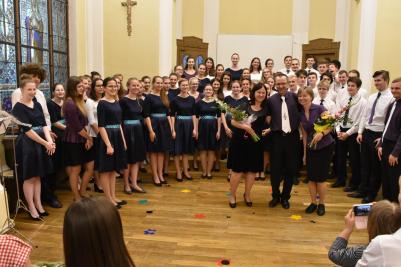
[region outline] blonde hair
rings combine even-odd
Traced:
[[[313,89],[310,87],[303,87],[305,88],[301,88],[298,90],[298,94],[296,95],[300,96],[303,92],[304,93],[308,94],[311,98],[313,101],[314,96]]]
[[[331,84],[327,81],[323,80],[318,83],[318,88],[323,86],[328,89],[329,89],[330,85]]]
[[[22,74],[20,77],[20,88],[23,89],[26,85],[30,83],[34,83],[35,84],[34,80],[33,79],[33,75],[29,74]]]

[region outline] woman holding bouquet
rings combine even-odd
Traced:
[[[234,113],[233,115],[232,124],[233,128],[228,157],[228,161],[232,170],[231,179],[230,178],[231,194],[229,204],[231,208],[236,208],[236,192],[242,175],[245,174],[245,187],[244,200],[247,206],[252,206],[252,202],[250,199],[251,190],[255,180],[256,173],[263,171],[263,145],[259,141],[259,137],[261,136],[264,129],[267,113],[264,103],[265,102],[267,93],[265,88],[262,83],[258,83],[252,88],[250,95],[250,103],[242,109],[248,117],[241,121],[238,118]]]
[[[334,140],[330,133],[332,130],[332,126],[330,123],[316,131],[314,126],[317,119],[322,118],[325,116],[330,116],[326,109],[321,105],[312,104],[313,97],[314,97],[312,88],[306,87],[298,91],[298,100],[302,107],[300,119],[301,119],[301,127],[303,139],[304,155],[303,162],[306,163],[307,169],[307,175],[309,179],[308,185],[311,199],[311,203],[305,210],[306,213],[313,213],[317,208],[317,214],[322,217],[325,213],[325,206],[324,204],[326,192],[326,187],[325,180],[329,174],[329,167],[333,151],[334,144]],[[319,202],[317,205],[317,195],[319,195]]]

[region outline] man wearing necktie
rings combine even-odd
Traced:
[[[384,130],[379,145],[378,152],[378,156],[381,161],[381,169],[383,198],[393,202],[398,202],[398,196],[400,189],[398,181],[401,174],[401,166],[398,161],[399,156],[401,152],[401,76],[392,81],[391,88],[391,92],[395,100],[389,107],[387,110]]]
[[[287,56],[284,57],[284,62],[285,68],[279,70],[278,72],[280,72],[287,75],[287,76],[292,75],[295,73],[291,70],[292,60],[292,56],[287,55]]]
[[[345,186],[347,174],[347,154],[349,154],[350,163],[352,174],[348,186],[344,188],[345,193],[354,191],[358,188],[361,179],[360,152],[360,147],[356,140],[360,122],[362,116],[366,105],[366,100],[359,95],[358,91],[362,84],[360,79],[355,77],[348,80],[347,88],[349,96],[348,98],[342,98],[337,105],[337,110],[341,110],[348,106],[344,114],[344,121],[337,128],[338,145],[336,153],[337,171],[337,180],[331,187],[338,187]]]
[[[356,198],[363,198],[362,203],[369,203],[374,201],[381,186],[381,177],[380,173],[381,169],[379,160],[376,149],[378,143],[382,135],[385,124],[384,125],[387,108],[394,99],[388,87],[389,83],[389,72],[385,70],[380,70],[373,73],[374,84],[378,91],[375,93],[369,96],[364,114],[359,127],[357,140],[360,145],[361,143],[361,182],[357,191],[348,195],[348,196]]]
[[[272,199],[269,203],[269,207],[274,207],[281,202],[282,207],[286,209],[290,207],[289,201],[293,183],[293,177],[295,176],[299,159],[299,142],[300,138],[298,129],[300,121],[299,106],[296,94],[288,91],[288,77],[284,74],[278,73],[275,79],[276,86],[279,92],[269,98],[267,103],[268,111],[268,120],[270,124],[272,142],[271,155],[271,173]],[[284,179],[283,189],[280,193],[280,186],[281,178]]]

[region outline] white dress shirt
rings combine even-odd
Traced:
[[[96,102],[93,100],[89,98],[88,98],[85,103],[85,109],[87,114],[88,120],[88,125],[87,130],[89,130],[89,135],[92,137],[96,137],[97,135],[96,133],[91,126],[91,125],[96,124],[98,123],[97,116],[97,110],[98,102]]]
[[[330,114],[335,114],[336,110],[336,106],[335,102],[330,99],[330,98],[326,96],[326,97],[323,101],[323,105],[326,109],[326,110],[330,112]],[[318,95],[313,99],[312,103],[318,105],[320,105],[322,98]]]
[[[305,68],[305,71],[309,74],[311,72],[316,73],[318,79],[320,79],[320,74],[316,69],[312,68],[308,69],[310,68]]]
[[[377,92],[369,96],[363,117],[362,118],[359,127],[358,133],[363,133],[364,129],[367,129],[376,132],[383,132],[384,129],[386,113],[390,104],[394,101],[394,99],[391,93],[390,89],[385,89],[387,90],[382,91],[380,96],[378,99],[376,104],[372,122],[371,124],[368,123],[370,118],[371,113],[373,106],[379,92]]]
[[[349,128],[346,132],[349,136],[358,132],[359,128],[360,121],[365,111],[367,100],[362,97],[358,94],[356,94],[356,95],[352,97],[351,104],[351,106],[348,113],[348,118],[352,121],[347,123],[346,125],[342,124],[337,126],[336,128],[337,132],[340,132],[340,127],[345,128]],[[350,98],[343,98],[337,103],[336,104],[336,112],[340,111],[342,109],[348,105],[349,99]]]
[[[288,76],[291,75],[295,75],[295,73],[290,69],[282,68],[284,69],[281,69],[277,72],[280,72]],[[288,74],[287,71],[287,70],[289,70]]]
[[[46,123],[50,130],[51,125],[50,116],[47,106],[46,98],[41,90],[37,89],[35,95],[35,97],[37,101],[41,106],[43,111]],[[21,90],[22,89],[18,88],[14,90],[11,96],[12,106],[13,108],[15,104],[20,101],[21,97]]]
[[[374,238],[363,253],[362,258],[357,262],[356,267],[401,267],[401,229],[393,234],[384,235],[380,235]]]
[[[255,83],[259,83],[262,77],[262,73],[260,72],[258,73],[251,73],[250,76],[252,82]]]

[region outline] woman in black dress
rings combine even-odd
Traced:
[[[204,89],[205,85],[210,83],[210,79],[207,77],[206,76],[206,66],[204,64],[200,64],[198,67],[198,75],[195,77],[197,77],[199,82],[198,89],[199,93],[203,94]]]
[[[213,90],[215,100],[225,101],[224,100],[224,95],[222,91],[221,82],[221,81],[217,79],[213,79],[211,82],[211,83]],[[215,171],[220,171],[221,150],[220,145],[221,147],[221,138],[220,138],[218,147],[216,148],[215,153],[215,159],[216,157],[214,168]]]
[[[255,174],[263,170],[263,148],[260,142],[255,142],[251,136],[257,134],[260,138],[264,129],[267,113],[264,103],[266,99],[266,90],[263,86],[263,84],[256,84],[251,91],[251,98],[249,106],[248,104],[244,109],[249,116],[254,116],[255,120],[251,124],[243,123],[232,120],[233,132],[229,151],[228,160],[232,169],[232,173],[230,181],[231,193],[229,204],[231,208],[236,208],[236,192],[242,175],[245,174],[245,185],[244,200],[247,206],[252,206],[252,202],[250,199],[251,190],[255,180]]]
[[[122,113],[120,105],[116,99],[117,97],[118,86],[116,81],[113,78],[109,77],[103,80],[103,85],[105,94],[103,98],[99,101],[97,109],[99,133],[100,135],[99,145],[97,155],[97,165],[103,190],[107,198],[118,208],[128,203],[126,201],[117,199],[115,194],[116,172],[120,172],[126,168],[126,150],[127,148],[121,124],[122,124]]]
[[[217,64],[216,66],[215,79],[222,81],[224,72],[225,72],[224,66],[221,64]]]
[[[239,54],[237,53],[233,53],[231,57],[232,66],[231,67],[226,69],[225,71],[230,73],[232,78],[232,81],[236,80],[240,80],[243,72],[243,69],[240,68],[238,64],[240,59]]]
[[[52,157],[53,167],[53,175],[51,178],[53,187],[55,187],[55,181],[58,179],[56,174],[63,170],[64,166],[63,161],[63,140],[64,132],[66,127],[64,118],[62,114],[62,108],[64,100],[65,94],[64,86],[59,83],[54,85],[52,92],[53,98],[47,101],[47,105],[52,125],[51,128],[53,133],[57,136],[55,142],[57,149]]]
[[[149,154],[153,177],[153,181],[156,186],[160,186],[163,184],[167,184],[163,177],[163,165],[166,152],[170,151],[172,148],[171,124],[169,113],[169,108],[170,104],[167,97],[166,92],[162,91],[162,78],[159,76],[155,76],[152,80],[152,92],[146,96],[143,106],[145,122],[149,133],[146,137],[147,149]]]
[[[201,163],[202,167],[202,178],[206,178],[211,179],[212,177],[211,173],[215,159],[215,155],[214,151],[218,148],[218,140],[220,139],[221,119],[221,113],[213,94],[213,87],[209,84],[205,86],[204,93],[204,98],[198,102],[195,106],[195,112],[197,119],[197,121],[195,125],[198,136],[198,140],[197,147],[200,152]]]
[[[171,114],[170,114],[172,122],[172,137],[174,141],[174,146],[173,151],[176,170],[176,180],[182,183],[182,172],[187,180],[193,180],[188,171],[189,167],[188,156],[194,153],[194,140],[197,136],[196,127],[193,126],[197,123],[196,118],[194,113],[195,99],[188,94],[189,85],[187,80],[183,79],[179,81],[180,94],[171,102]],[[183,168],[181,172],[180,159],[181,157]]]
[[[142,125],[143,117],[143,100],[138,97],[140,85],[139,79],[133,78],[128,78],[127,84],[128,94],[119,101],[122,111],[124,136],[127,144],[127,159],[128,167],[124,172],[124,192],[128,194],[132,194],[132,190],[139,193],[145,193],[145,190],[140,187],[137,182],[140,163],[146,159],[146,154],[144,134]]]
[[[187,60],[182,77],[188,80],[189,80],[197,75],[197,70],[195,64],[195,59],[193,57],[189,57]]]
[[[30,215],[33,220],[40,220],[41,217],[49,215],[43,208],[41,201],[41,178],[48,174],[51,169],[51,161],[49,155],[53,154],[55,150],[55,145],[50,135],[50,131],[46,123],[41,105],[37,101],[33,101],[36,91],[36,86],[34,80],[29,76],[22,75],[21,86],[21,96],[20,101],[15,104],[12,113],[17,119],[26,125],[20,126],[20,134],[17,139],[16,148],[16,156],[18,167],[18,178],[23,179],[23,190],[25,198],[27,202]]]
[[[73,76],[68,79],[67,84],[66,97],[63,108],[63,112],[65,119],[66,127],[63,140],[64,154],[64,162],[69,178],[71,189],[74,195],[74,200],[77,201],[82,197],[87,196],[86,192],[86,188],[92,175],[92,169],[85,167],[85,171],[81,177],[81,183],[79,186],[79,179],[81,171],[81,166],[93,161],[93,159],[88,151],[92,148],[93,144],[92,138],[86,128],[88,124],[88,121],[84,101],[85,88],[80,77]]]

